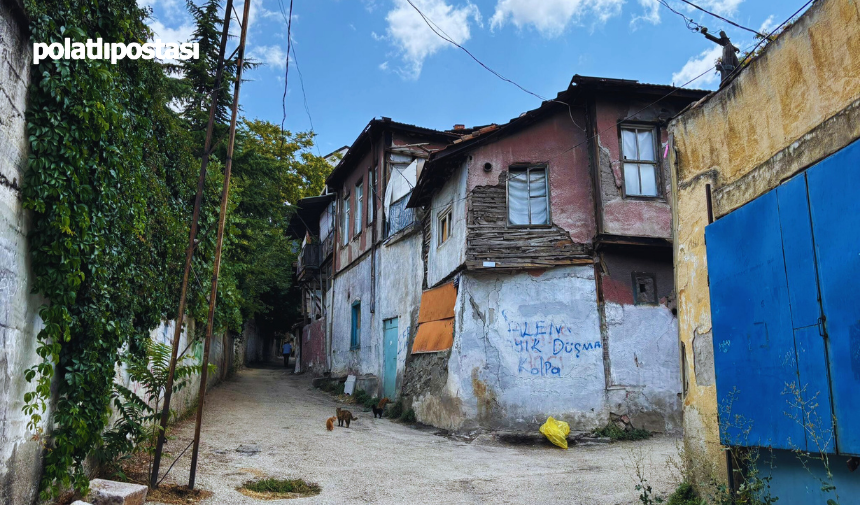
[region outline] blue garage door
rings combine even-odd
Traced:
[[[757,446],[860,455],[860,430],[850,413],[860,411],[860,305],[853,298],[853,288],[860,280],[860,201],[854,193],[860,188],[860,143],[855,143],[802,174],[706,227],[706,236],[717,385],[722,443],[726,445]]]

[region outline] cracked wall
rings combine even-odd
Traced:
[[[455,340],[448,366],[446,393],[461,400],[462,428],[477,426],[493,429],[533,429],[543,423],[549,415],[569,422],[573,430],[587,430],[598,426],[607,417],[604,373],[593,266],[566,266],[548,270],[506,274],[461,274],[456,310]]]

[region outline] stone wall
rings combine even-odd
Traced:
[[[670,126],[670,163],[673,169],[675,256],[679,325],[687,393],[684,399],[684,424],[686,445],[702,480],[714,474],[725,476],[725,455],[719,443],[718,410],[713,374],[713,345],[711,335],[711,314],[704,230],[709,221],[707,191],[710,185],[714,217],[718,218],[760,196],[788,178],[860,138],[860,10],[856,0],[823,0],[816,2],[733,81],[674,120]]]
[[[22,412],[24,394],[35,386],[25,381],[22,372],[41,360],[36,353],[36,336],[43,325],[37,311],[44,301],[32,293],[32,273],[26,238],[30,227],[30,215],[23,209],[20,189],[27,164],[28,148],[25,120],[27,93],[30,75],[31,47],[26,31],[26,23],[15,1],[3,0],[0,4],[0,338],[2,342],[0,349],[0,503],[28,504],[36,499],[41,470],[41,448],[39,442],[32,440],[34,433],[27,428],[28,419]]]

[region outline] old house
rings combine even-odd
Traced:
[[[574,76],[565,92],[505,124],[457,130],[462,136],[431,156],[421,173],[408,206],[423,211],[424,294],[403,388],[420,421],[448,429],[534,427],[551,415],[569,421],[573,429],[589,429],[607,423],[611,413],[628,416],[634,425],[658,431],[680,429],[681,387],[676,320],[673,313],[672,232],[669,167],[666,161],[667,120],[706,93],[626,80]]]
[[[398,390],[398,379],[402,374],[410,330],[416,326],[422,279],[421,236],[415,213],[405,205],[417,180],[418,174],[429,154],[453,141],[458,135],[405,124],[383,118],[372,120],[349,148],[326,181],[329,193],[333,195],[336,214],[332,244],[330,303],[326,329],[329,369],[333,375],[355,374],[359,377],[360,387],[372,393],[396,397]]]
[[[675,196],[675,249],[680,338],[683,352],[685,445],[700,487],[715,476],[737,486],[740,474],[749,475],[750,455],[759,454],[759,478],[769,478],[767,492],[781,504],[854,503],[860,495],[857,467],[860,462],[860,424],[856,419],[860,404],[860,307],[853,296],[860,274],[860,207],[855,192],[860,184],[860,12],[854,0],[822,0],[815,3],[759,55],[719,89],[672,121],[670,155]]]

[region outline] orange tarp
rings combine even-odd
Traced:
[[[412,353],[434,352],[446,350],[452,347],[453,341],[453,334],[454,318],[421,323],[414,341]]]
[[[454,317],[454,310],[457,292],[452,282],[439,287],[425,291],[422,295],[419,314],[419,324],[426,322],[452,318]]]
[[[453,344],[454,312],[457,292],[452,282],[439,287],[423,292],[419,313],[419,327],[413,345],[412,353],[435,352],[449,349]]]

